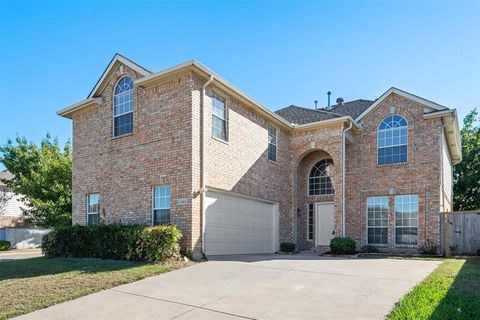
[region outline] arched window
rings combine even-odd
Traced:
[[[333,161],[330,159],[323,159],[318,162],[314,165],[310,171],[308,179],[308,195],[318,195],[333,194],[334,190],[333,185],[331,181],[330,174],[333,167]]]
[[[377,161],[379,165],[399,163],[403,163],[407,162],[408,126],[406,119],[398,115],[392,115],[387,117],[379,124],[377,135]]]
[[[130,77],[126,76],[120,80],[115,88],[114,97],[114,104],[113,117],[114,115],[113,134],[114,136],[118,136],[126,134],[133,132],[133,101],[132,96],[133,82]]]

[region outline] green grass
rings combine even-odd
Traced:
[[[59,258],[51,259],[41,257],[0,263],[0,319],[5,319],[30,312],[105,289],[142,279],[146,277],[166,272],[174,268],[180,267],[186,264],[180,263],[173,265],[138,263],[133,262]]]
[[[388,316],[387,319],[403,320],[410,319],[427,319],[432,320],[439,319],[480,319],[480,259],[445,259],[443,263],[436,268],[433,273],[400,300]]]

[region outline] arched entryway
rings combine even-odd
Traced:
[[[315,247],[328,245],[329,241],[335,234],[335,212],[337,198],[336,193],[341,191],[341,181],[340,177],[341,171],[334,158],[327,151],[319,149],[314,149],[307,152],[302,156],[298,162],[296,176],[296,185],[297,227],[297,243],[300,250],[307,250]]]

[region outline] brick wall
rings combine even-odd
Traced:
[[[347,235],[355,239],[359,247],[366,243],[366,197],[371,196],[388,196],[390,212],[389,216],[388,243],[387,249],[391,251],[415,251],[416,248],[403,247],[394,245],[394,219],[393,200],[395,195],[414,194],[419,195],[419,246],[423,244],[426,238],[439,243],[439,213],[440,196],[439,192],[440,180],[440,143],[441,121],[436,119],[428,120],[423,119],[424,107],[396,95],[390,95],[377,109],[366,116],[362,121],[362,129],[356,135],[356,144],[347,144],[346,169],[346,208],[347,220],[346,229]],[[398,114],[406,118],[408,122],[408,162],[404,164],[398,164],[382,166],[377,166],[377,143],[376,130],[380,122],[389,114]]]
[[[167,184],[171,186],[171,222],[177,224],[184,234],[183,243],[197,252],[201,250],[201,201],[198,192],[200,188],[201,125],[201,89],[204,81],[190,70],[146,89],[134,87],[134,127],[132,135],[112,138],[112,94],[117,81],[126,74],[136,79],[140,76],[126,66],[116,69],[102,93],[102,107],[73,115],[73,223],[86,223],[85,208],[86,194],[100,192],[101,219],[112,222],[152,224],[152,187]],[[267,159],[267,130],[268,120],[230,94],[211,84],[206,91],[205,129],[206,187],[213,187],[279,203],[280,219],[280,241],[297,242],[301,249],[310,249],[313,243],[306,241],[307,203],[333,201],[335,205],[335,234],[342,235],[342,132],[346,124],[335,123],[311,130],[287,130],[277,127],[277,163]],[[426,239],[438,240],[438,215],[440,199],[440,136],[441,124],[439,120],[423,120],[423,107],[393,94],[375,110],[363,119],[361,130],[352,129],[356,143],[346,143],[346,233],[361,246],[366,242],[366,196],[388,195],[392,207],[394,194],[419,194],[419,223],[420,245]],[[409,122],[408,163],[399,165],[376,166],[376,129],[381,120],[390,113],[401,114]],[[333,159],[332,181],[336,193],[326,196],[309,196],[306,189],[308,172],[312,165],[325,157]],[[211,137],[211,101],[212,91],[225,98],[228,111],[228,141],[220,141]],[[389,250],[404,250],[393,245],[393,210],[391,210],[389,225]],[[177,204],[177,199],[187,199],[186,204]]]

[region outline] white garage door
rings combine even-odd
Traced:
[[[271,253],[275,252],[276,242],[276,222],[275,205],[268,203],[256,200],[242,198],[234,195],[215,192],[207,192],[206,196],[205,229],[205,254],[210,255],[241,254],[264,253]]]

